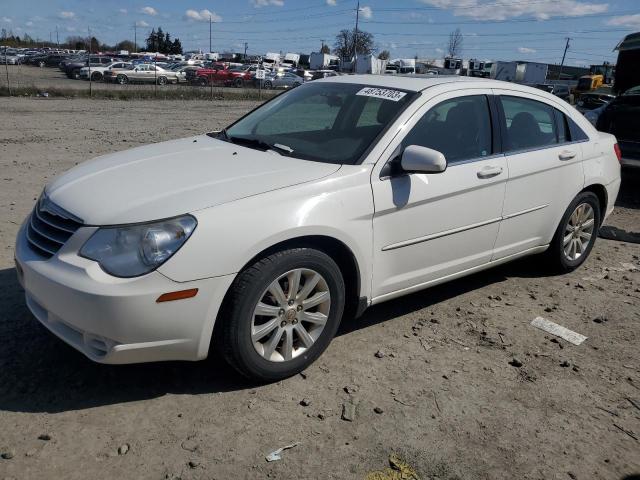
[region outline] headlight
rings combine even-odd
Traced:
[[[80,256],[93,260],[99,263],[102,269],[113,276],[126,278],[140,276],[155,270],[167,260],[183,245],[193,232],[197,224],[196,219],[189,215],[151,223],[100,228],[93,234],[80,250]]]

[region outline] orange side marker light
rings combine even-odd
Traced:
[[[158,297],[156,301],[157,303],[166,302],[184,299],[195,297],[198,292],[198,288],[184,290],[178,291],[165,293]]]

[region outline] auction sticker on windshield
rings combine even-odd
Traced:
[[[406,96],[406,92],[402,92],[397,90],[373,87],[366,87],[359,91],[356,95],[361,96],[366,96],[384,99],[394,101],[396,102],[400,100],[405,96]]]

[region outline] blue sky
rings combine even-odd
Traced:
[[[464,36],[463,57],[499,60],[527,60],[553,63],[561,60],[566,37],[572,37],[566,63],[570,65],[582,65],[615,60],[614,46],[625,34],[640,30],[640,0],[444,0],[362,0],[360,4],[360,28],[373,33],[378,49],[389,49],[394,57],[442,58],[449,32],[459,27]],[[103,42],[112,43],[124,39],[133,39],[135,23],[139,41],[156,25],[181,39],[185,49],[209,49],[209,17],[213,17],[213,51],[243,51],[245,41],[251,54],[269,51],[289,51],[306,53],[319,50],[322,40],[333,46],[335,35],[341,29],[355,26],[356,0],[251,0],[219,1],[188,0],[184,1],[150,0],[135,2],[120,0],[3,0],[0,12],[0,28],[42,39],[55,38],[56,26],[61,40],[71,35],[86,35],[87,28]]]

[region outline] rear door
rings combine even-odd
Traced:
[[[575,195],[584,186],[584,175],[582,163],[583,152],[580,144],[584,139],[572,139],[568,124],[569,120],[562,111],[562,105],[541,97],[509,90],[494,90],[500,118],[503,143],[509,174],[505,195],[503,217],[495,248],[494,259],[501,258],[549,243],[564,212]]]

